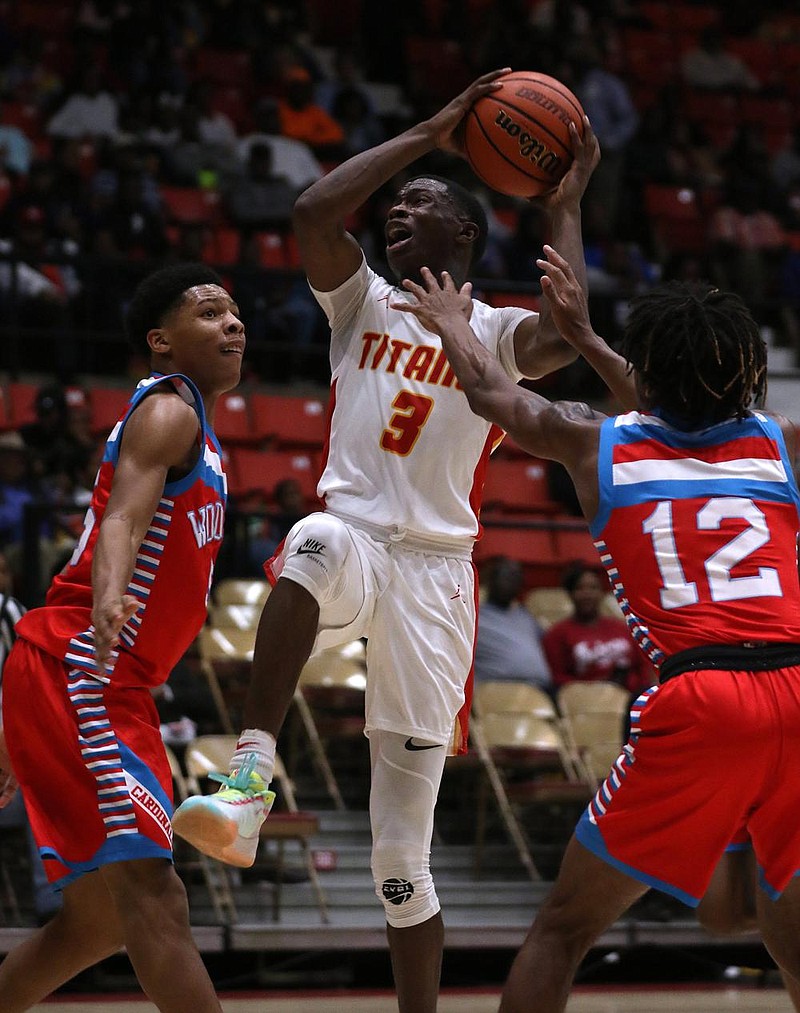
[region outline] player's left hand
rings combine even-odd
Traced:
[[[390,303],[392,308],[416,316],[427,330],[440,335],[442,325],[455,316],[469,320],[472,312],[472,285],[467,281],[460,289],[456,289],[453,279],[447,271],[441,273],[441,285],[433,273],[426,267],[421,267],[422,286],[408,279],[403,280],[403,286],[417,299],[416,303],[400,301]]]
[[[542,291],[549,304],[554,323],[565,340],[580,352],[583,340],[594,334],[590,319],[586,294],[579,283],[569,263],[552,247],[544,245],[545,258],[537,259],[536,263],[544,273],[541,280]]]
[[[583,196],[590,178],[600,159],[600,147],[587,115],[583,117],[584,134],[582,140],[574,123],[571,122],[569,127],[572,144],[573,158],[572,164],[556,188],[548,194],[538,198],[532,198],[533,202],[552,210],[558,206],[572,202],[578,204]]]

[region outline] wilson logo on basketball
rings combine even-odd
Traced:
[[[494,123],[518,142],[520,154],[548,174],[557,175],[563,160],[553,150],[549,148],[540,140],[525,130],[505,110],[499,109]]]

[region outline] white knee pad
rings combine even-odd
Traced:
[[[346,527],[337,517],[323,513],[314,513],[303,519],[295,525],[287,538],[283,553],[285,563],[280,574],[302,585],[321,605],[329,597],[333,586],[339,576],[352,548],[352,542]]]
[[[397,928],[414,926],[427,920],[441,910],[430,871],[430,849],[433,827],[433,815],[446,755],[445,746],[431,744],[431,748],[409,750],[404,746],[408,736],[377,730],[369,734],[372,759],[372,778],[370,808],[373,842],[371,865],[377,895],[383,903],[388,924]]]

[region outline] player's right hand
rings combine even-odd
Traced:
[[[436,114],[428,120],[428,127],[432,130],[435,147],[463,156],[464,151],[459,129],[465,116],[476,100],[496,90],[500,86],[496,83],[498,78],[511,72],[511,68],[506,67],[488,73],[480,77]]]

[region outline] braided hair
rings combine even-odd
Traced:
[[[693,427],[716,423],[730,417],[743,418],[751,404],[760,402],[766,394],[767,351],[758,327],[744,302],[735,294],[721,291],[706,283],[690,282],[671,282],[634,299],[624,333],[621,352],[646,388],[654,407],[661,408]]]

